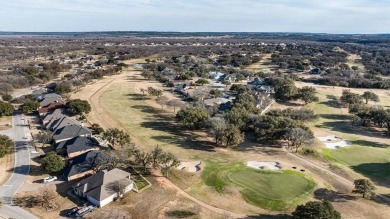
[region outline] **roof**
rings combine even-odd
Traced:
[[[64,116],[60,118],[54,118],[51,120],[49,122],[46,126],[47,129],[52,130],[60,129],[61,128],[70,125],[79,125],[75,121],[66,116]]]
[[[68,163],[68,167],[64,170],[64,174],[67,178],[87,171],[92,170],[94,163],[95,160],[100,158],[103,157],[110,156],[105,153],[101,151],[99,151],[93,150],[95,151],[90,151],[86,153],[84,153],[71,159],[69,159]]]
[[[58,108],[61,108],[65,106],[62,102],[55,102],[53,103],[52,103],[45,107],[43,107],[39,109],[38,110],[39,114],[43,114],[48,112],[52,110],[54,110]]]
[[[204,104],[207,105],[220,105],[220,104],[229,102],[232,100],[225,98],[210,98],[212,99],[208,99],[204,100]]]
[[[83,135],[90,135],[92,134],[90,130],[89,129],[78,124],[74,124],[72,125],[68,125],[61,128],[56,129],[53,134],[53,139],[57,141],[58,140],[66,139],[75,137]]]
[[[76,152],[88,150],[92,148],[98,147],[100,146],[98,141],[94,138],[88,137],[81,137],[79,136],[56,144],[53,146],[57,149],[56,150],[64,148],[65,150],[66,148],[67,154],[68,154]]]
[[[109,188],[111,183],[121,180],[121,183],[124,182],[126,186],[133,184],[133,181],[129,179],[130,173],[124,171],[117,168],[115,168],[109,171],[104,170],[97,173],[81,181],[73,187],[80,190],[90,197],[98,201],[102,201],[110,196],[116,192]]]
[[[60,99],[56,97],[44,97],[40,102],[39,101],[40,107],[45,107],[51,104],[52,103],[57,102],[61,102],[62,100],[62,98]]]

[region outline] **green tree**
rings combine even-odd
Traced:
[[[193,107],[189,107],[181,109],[176,115],[177,120],[184,124],[186,126],[191,129],[198,129],[205,125],[205,123],[208,119],[209,118],[209,114],[206,108],[199,106],[191,106]]]
[[[123,131],[116,128],[111,128],[109,129],[103,133],[103,139],[107,140],[114,148],[117,147],[123,147],[131,143],[131,138],[128,134]]]
[[[353,93],[349,90],[344,89],[340,98],[340,100],[343,105],[348,107],[349,106],[355,104],[361,104],[363,103],[362,98],[364,98],[360,95],[355,93]]]
[[[208,125],[209,127],[208,131],[211,136],[213,136],[217,145],[222,144],[223,144],[223,139],[224,133],[227,128],[228,125],[224,118],[218,117],[213,117],[208,120]]]
[[[66,82],[64,82],[62,83],[57,85],[55,89],[56,92],[61,95],[64,94],[70,93],[72,91],[72,87],[70,83]]]
[[[198,85],[202,85],[207,84],[210,82],[206,79],[200,78],[202,79],[198,79],[197,81],[194,82]]]
[[[53,152],[49,152],[41,161],[41,166],[44,171],[48,173],[53,173],[61,171],[65,166],[65,162],[62,158],[62,157],[57,154],[56,152],[52,151]]]
[[[368,103],[369,99],[370,100],[374,102],[379,102],[379,96],[376,94],[370,91],[365,91],[362,96],[365,100],[367,105]]]
[[[92,124],[91,128],[94,134],[100,135],[100,134],[104,132],[104,130],[99,124],[95,123],[93,124]]]
[[[12,105],[12,104],[1,101],[0,102],[0,117],[5,116],[11,116],[13,112],[14,108]]]
[[[152,87],[148,87],[147,91],[149,95],[158,97],[162,95],[162,91],[154,88]]]
[[[149,71],[145,71],[141,73],[141,76],[148,80],[151,80],[153,77],[153,73]]]
[[[316,89],[313,87],[307,86],[305,86],[299,89],[298,90],[297,98],[303,100],[305,103],[306,104],[313,102],[317,102],[319,99],[316,95]]]
[[[354,180],[354,186],[355,186],[353,191],[352,191],[353,193],[362,194],[362,197],[365,198],[369,198],[373,196],[374,196],[375,192],[374,194],[375,186],[367,179],[356,179],[358,180]]]
[[[165,152],[167,153],[162,154],[160,161],[161,161],[162,167],[162,172],[165,177],[168,177],[170,171],[172,167],[176,167],[180,165],[180,162],[176,156],[170,152]]]
[[[163,155],[164,154],[162,149],[158,145],[151,151],[150,155],[151,153],[151,161],[154,168],[157,168],[159,164],[161,161],[161,159]]]
[[[20,107],[21,111],[25,114],[30,113],[36,110],[40,107],[40,104],[38,102],[29,100],[26,102]]]
[[[313,135],[307,131],[301,128],[292,128],[288,130],[285,135],[285,139],[287,140],[289,148],[290,146],[294,148],[295,148],[295,152],[298,152],[298,150],[302,145],[306,143],[312,138],[313,138]]]
[[[0,158],[4,157],[5,155],[9,153],[10,149],[13,145],[13,142],[8,136],[4,135],[0,135]]]
[[[78,99],[72,99],[74,100],[70,100],[67,104],[68,110],[75,115],[81,115],[84,113],[89,113],[91,110],[91,105],[87,102],[89,101]]]
[[[223,92],[219,90],[215,89],[212,89],[212,91],[211,89],[209,93],[212,97],[217,98],[222,97],[223,96]]]
[[[223,138],[222,136],[223,141],[227,147],[236,147],[236,146],[244,141],[244,135],[236,125],[232,125],[230,124],[223,132]]]
[[[292,213],[292,218],[295,219],[341,219],[341,217],[340,213],[335,210],[331,203],[326,201],[322,202],[315,201],[311,201],[304,204],[306,205],[301,205],[297,206],[296,210]]]
[[[293,80],[289,78],[285,78],[280,80],[275,81],[274,88],[275,93],[275,97],[276,99],[284,102],[284,101],[288,101],[293,99],[295,98],[298,91],[298,90],[295,85]]]
[[[4,94],[2,97],[3,100],[9,102],[11,102],[13,99],[12,95],[8,94]]]

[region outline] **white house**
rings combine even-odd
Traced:
[[[119,187],[123,187],[123,194],[131,191],[134,187],[134,182],[130,178],[130,173],[124,171],[116,168],[109,171],[104,170],[97,173],[81,181],[74,186],[73,185],[74,192],[76,195],[87,198],[87,200],[97,206],[102,207],[110,203],[115,200],[118,196],[118,191],[116,191]]]

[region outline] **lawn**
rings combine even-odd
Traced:
[[[314,181],[306,177],[301,173],[293,171],[262,171],[247,167],[240,163],[232,164],[221,163],[209,161],[203,173],[203,178],[206,184],[206,185],[214,187],[218,192],[223,192],[226,186],[234,186],[239,188],[244,199],[248,202],[252,204],[266,209],[279,211],[293,208],[294,207],[309,196],[313,190],[315,185]]]
[[[317,89],[320,102],[310,104],[306,107],[313,109],[320,117],[319,120],[311,124],[312,127],[316,136],[336,135],[352,143],[352,147],[340,149],[324,149],[322,150],[325,157],[330,160],[340,163],[349,167],[356,172],[361,174],[374,180],[377,179],[382,180],[390,177],[390,140],[385,136],[380,133],[368,130],[361,127],[355,127],[351,125],[348,119],[347,109],[341,109],[338,102],[338,99],[341,94],[341,89],[333,89],[330,87],[319,87]],[[389,98],[382,92],[378,92],[381,96],[381,102],[386,104],[389,102]],[[319,144],[324,147],[323,143]]]

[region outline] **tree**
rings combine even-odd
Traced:
[[[137,164],[141,164],[143,166],[145,173],[147,170],[147,166],[151,164],[152,162],[152,154],[147,152],[136,149],[134,152],[135,161]]]
[[[148,80],[151,80],[153,77],[153,73],[149,71],[145,71],[141,73],[141,76]]]
[[[162,170],[163,175],[165,175],[165,177],[168,177],[169,172],[172,167],[176,167],[180,165],[180,162],[177,157],[173,154],[169,152],[166,152],[161,156]]]
[[[208,120],[209,129],[208,130],[211,135],[214,136],[215,140],[215,142],[218,146],[218,144],[222,144],[223,138],[228,125],[224,118],[217,117],[213,117]]]
[[[12,95],[8,94],[4,94],[2,97],[3,100],[7,102],[12,102],[13,98]]]
[[[244,135],[236,125],[228,125],[227,129],[225,131],[224,129],[223,140],[224,142],[227,147],[236,147],[236,146],[244,141]]]
[[[107,140],[114,148],[118,146],[120,146],[122,147],[131,143],[131,138],[128,134],[123,131],[116,128],[111,128],[104,132],[103,135],[103,139]]]
[[[203,87],[204,84],[208,84],[210,82],[206,79],[200,78],[202,79],[198,79],[198,80],[194,82],[198,85],[202,85]]]
[[[215,98],[218,98],[223,96],[223,92],[219,90],[215,89],[211,89],[213,90],[210,90],[209,94]]]
[[[72,85],[68,82],[63,82],[59,84],[58,84],[55,89],[56,92],[61,95],[64,94],[70,93],[72,90]]]
[[[287,101],[291,100],[296,97],[298,90],[295,85],[293,80],[289,78],[284,78],[286,79],[277,80],[274,85],[275,97],[278,100],[283,101]]]
[[[43,207],[47,209],[48,210],[57,208],[57,205],[55,204],[58,197],[58,196],[57,192],[53,189],[46,186],[42,188],[39,191],[38,195],[35,197],[37,202]]]
[[[84,113],[89,113],[91,110],[91,105],[87,102],[89,101],[78,99],[72,99],[74,100],[70,100],[67,104],[68,109],[72,114],[77,115],[81,115]]]
[[[184,106],[184,104],[181,100],[175,99],[171,99],[173,100],[169,100],[167,103],[168,106],[173,108],[174,110],[174,114],[176,110],[176,108],[180,107],[179,108]]]
[[[352,191],[353,193],[362,194],[362,197],[365,198],[369,198],[373,196],[374,194],[375,186],[367,179],[356,179],[358,180],[354,180],[354,186],[355,186],[353,191]]]
[[[162,95],[162,91],[154,88],[152,87],[148,87],[148,91],[147,89],[148,94],[152,96],[156,96],[157,97]]]
[[[295,148],[295,152],[298,152],[298,150],[301,146],[301,145],[305,143],[312,138],[312,134],[301,128],[290,128],[285,135],[285,139],[287,140],[289,146],[291,146]]]
[[[14,88],[11,84],[7,83],[0,83],[0,94],[8,94],[14,91]]]
[[[8,136],[4,135],[0,135],[0,158],[4,157],[5,155],[9,153],[10,149],[13,145],[13,142]]]
[[[160,106],[161,104],[162,110],[166,104],[167,106],[168,101],[169,101],[168,97],[164,96],[158,96],[156,99],[156,101]]]
[[[358,94],[354,93],[353,93],[349,90],[344,89],[340,98],[341,103],[345,106],[349,106],[355,104],[361,104],[363,103],[362,99],[363,97]]]
[[[316,89],[313,87],[307,86],[301,87],[303,88],[298,89],[298,92],[297,96],[299,100],[300,99],[304,101],[306,105],[307,104],[312,102],[316,102],[320,99],[316,96]]]
[[[65,166],[65,162],[62,158],[61,156],[60,156],[56,153],[52,151],[53,152],[49,152],[41,161],[41,166],[44,171],[48,173],[53,173],[61,171]]]
[[[24,114],[31,113],[33,111],[37,110],[40,106],[40,104],[38,102],[29,100],[27,102],[23,104],[20,108],[23,114],[24,112]]]
[[[191,129],[198,129],[202,127],[208,119],[209,118],[209,114],[206,108],[199,106],[191,106],[193,107],[189,107],[181,109],[176,115],[177,120],[184,124],[186,126]]]
[[[0,117],[5,116],[11,116],[13,112],[14,108],[12,105],[12,104],[1,101],[0,102]]]
[[[42,148],[45,144],[49,143],[52,139],[52,134],[50,132],[46,131],[39,131],[35,136],[35,137],[38,141],[39,142],[42,144]]]
[[[157,145],[151,152],[151,156],[152,164],[154,168],[158,167],[159,164],[162,156],[163,154],[163,150]]]
[[[370,91],[365,91],[362,96],[365,100],[367,105],[368,103],[369,99],[370,100],[374,102],[379,102],[379,96],[376,94]]]
[[[97,134],[99,135],[104,132],[104,130],[99,124],[95,123],[93,124],[92,124],[91,128],[93,132],[93,134]]]
[[[118,198],[122,198],[125,193],[127,188],[129,185],[128,180],[126,179],[120,179],[118,180],[117,180],[107,184],[106,187],[108,190],[116,193]]]
[[[308,202],[304,205],[299,205],[292,214],[292,218],[295,219],[341,219],[341,217],[340,213],[335,210],[331,203],[326,201],[322,202],[315,201],[311,201],[309,202]]]

